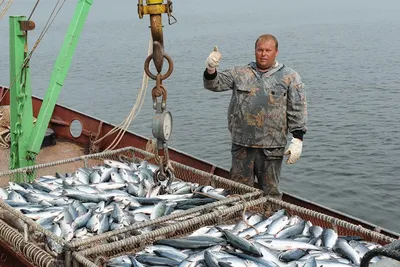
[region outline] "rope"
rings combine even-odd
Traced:
[[[128,116],[123,122],[116,126],[110,131],[102,137],[94,141],[93,144],[95,145],[102,141],[105,138],[118,131],[117,135],[111,143],[105,150],[105,151],[109,150],[113,150],[119,143],[127,130],[133,119],[135,119],[142,107],[145,99],[146,91],[148,84],[149,77],[147,75],[144,70],[143,75],[142,84],[136,101]],[[152,55],[152,37],[150,37],[148,49],[148,55]]]
[[[11,227],[0,219],[0,235],[2,239],[12,246],[16,250],[24,255],[28,260],[32,260],[36,266],[43,266],[47,264],[51,263],[55,260],[51,256],[34,244],[30,242],[25,242],[21,234],[16,231]]]
[[[146,144],[145,151],[152,154],[144,158],[145,162],[157,157],[156,156],[155,153],[157,152],[156,143],[156,141],[150,138]],[[156,159],[156,163],[158,161],[159,163],[159,159]]]
[[[21,68],[17,75],[15,76],[13,81],[12,81],[9,86],[10,90],[13,85],[14,85],[21,73],[27,66],[33,54],[44,37],[50,27],[59,13],[61,9],[66,1],[67,0],[63,0],[63,1],[57,11],[56,10],[61,0],[58,0],[50,15],[50,16],[47,21],[38,38],[34,44],[32,49],[26,58],[25,57],[24,63]],[[34,12],[39,1],[38,1],[34,7],[32,11],[30,16],[32,16]],[[54,12],[56,14],[53,16]],[[10,0],[8,1],[12,1],[14,0]],[[0,14],[0,18],[1,20],[1,16]],[[0,101],[2,100],[1,98]]]
[[[0,13],[0,21],[4,16],[5,15],[12,4],[14,0],[9,0],[6,4],[2,11]],[[4,0],[2,0],[2,1],[0,5],[1,6],[3,4]]]
[[[99,266],[95,264],[89,260],[84,256],[82,255],[78,252],[73,252],[72,255],[75,260],[80,263],[84,266],[91,267],[97,267]]]
[[[244,205],[244,207],[242,213],[242,219],[249,228],[253,228],[256,232],[257,235],[260,234],[259,230],[254,226],[250,224],[246,218],[245,214],[247,210],[248,206],[247,205]],[[231,196],[236,196],[240,198],[243,202],[244,204],[246,204],[246,200],[244,199],[242,195],[238,195],[236,194]]]

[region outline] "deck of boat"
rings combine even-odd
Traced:
[[[57,140],[56,145],[42,148],[39,153],[36,160],[36,164],[40,164],[47,163],[59,160],[71,158],[84,155],[86,150],[81,146],[77,144],[67,141],[61,140]],[[0,172],[6,171],[9,169],[10,151],[9,149],[0,148]],[[8,184],[8,180],[4,179],[0,179],[0,188]],[[55,173],[56,167],[54,167],[54,173],[51,168],[46,168],[46,171],[50,173],[47,174]],[[75,164],[74,162],[69,164]]]

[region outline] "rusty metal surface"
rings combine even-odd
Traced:
[[[35,29],[35,22],[31,21],[21,21],[20,23],[20,27],[22,31],[30,31],[34,29]]]
[[[162,45],[160,46],[164,46],[163,39],[162,21],[162,17],[161,14],[156,14],[158,15],[150,15],[151,34],[152,34],[153,40],[153,41],[157,41]]]

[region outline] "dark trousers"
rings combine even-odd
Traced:
[[[264,191],[264,195],[276,198],[281,199],[282,194],[279,190],[279,182],[283,158],[283,152],[284,148],[273,148],[275,149],[245,147],[240,145],[232,144],[231,154],[232,152],[232,164],[230,172],[230,179],[253,187],[256,187]],[[255,181],[257,178],[257,184]]]

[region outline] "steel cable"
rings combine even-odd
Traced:
[[[48,30],[54,21],[66,1],[67,0],[65,0],[61,3],[60,7],[58,7],[59,4],[61,0],[58,0],[49,17],[38,38],[34,44],[32,49],[25,59],[23,64],[20,70],[16,76],[15,76],[13,81],[10,82],[9,88],[11,89],[11,88],[15,83],[22,72],[27,66],[33,54],[46,34]],[[33,15],[35,8],[36,10],[36,4],[33,10],[32,9],[31,15]],[[5,96],[5,95],[0,99],[0,103],[2,101]],[[56,14],[53,16],[54,12]],[[0,15],[0,20],[1,18],[1,13]],[[14,0],[9,0],[12,1]]]

